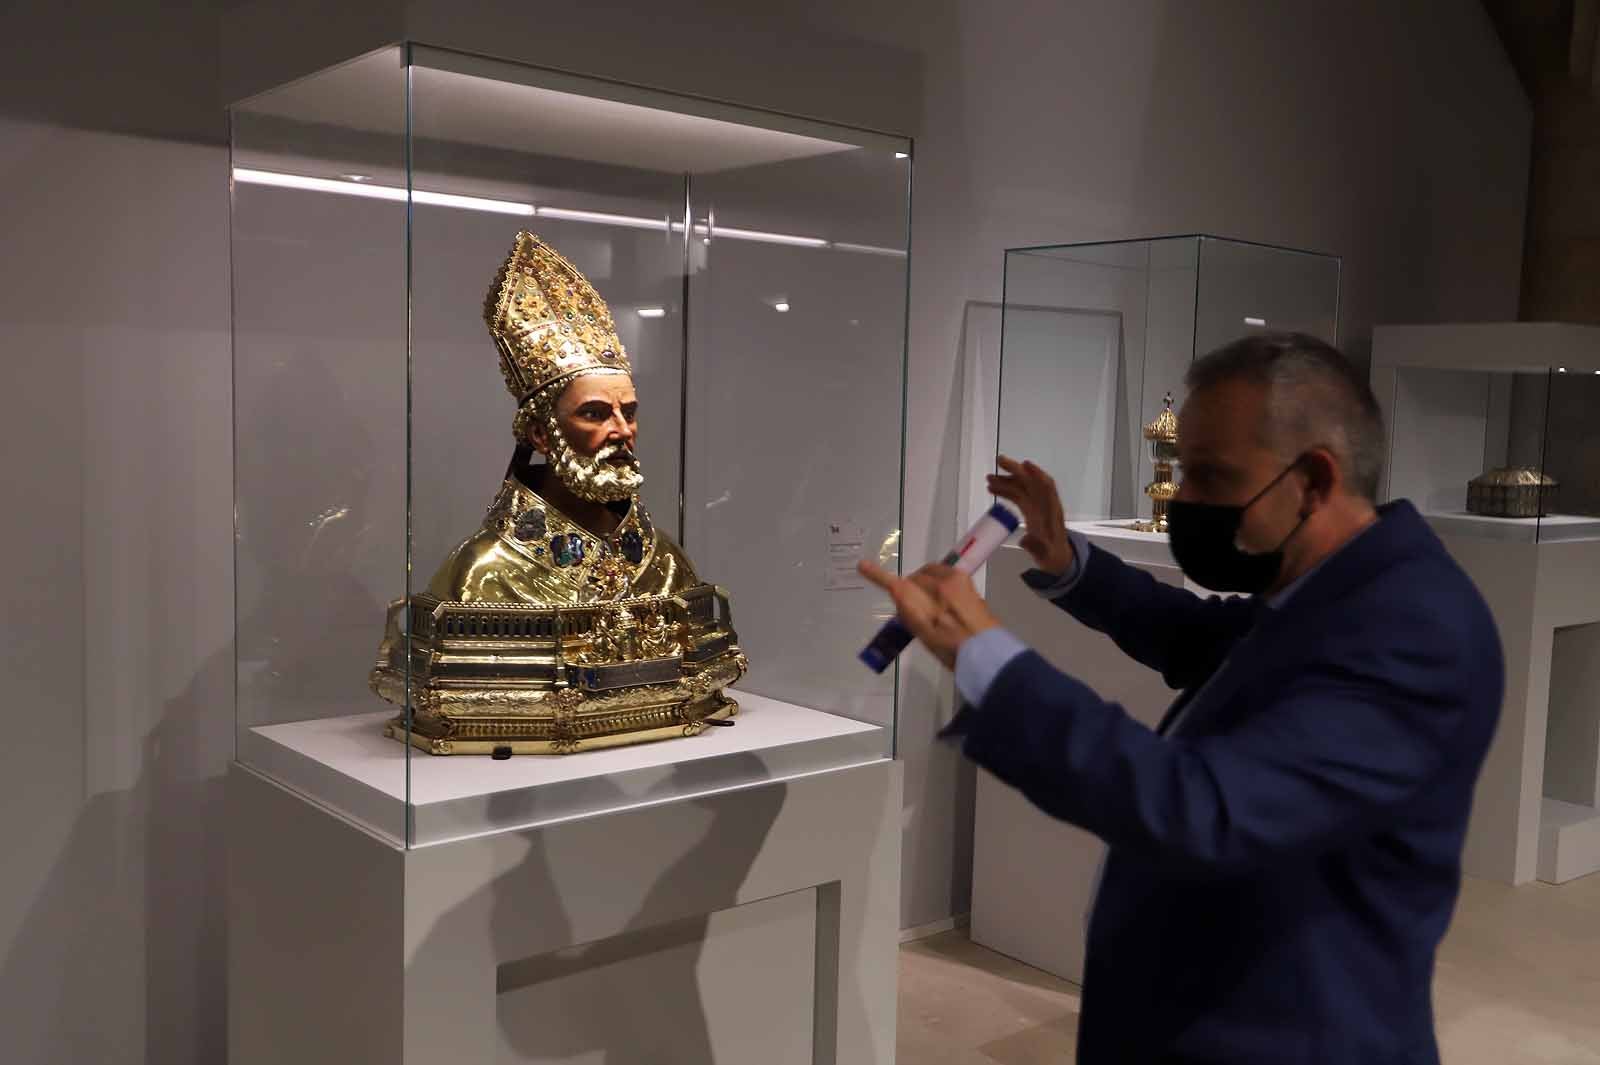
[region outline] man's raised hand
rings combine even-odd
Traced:
[[[997,459],[1001,472],[988,476],[988,487],[993,494],[1016,505],[1022,512],[1026,533],[1019,543],[1030,555],[1039,569],[1055,575],[1065,573],[1074,562],[1073,548],[1067,534],[1064,512],[1055,483],[1051,477],[1031,461],[1019,461],[1000,455]]]

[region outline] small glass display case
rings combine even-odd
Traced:
[[[897,562],[911,151],[908,140],[407,43],[382,50],[248,99],[230,108],[237,538],[237,759],[405,845],[811,771],[894,755],[895,674],[872,675],[854,657],[881,621],[881,603],[852,568],[862,556]]]
[[[1410,499],[1440,533],[1521,543],[1600,539],[1600,460],[1594,447],[1593,418],[1600,401],[1600,327],[1546,323],[1471,324],[1379,326],[1374,331],[1372,383],[1387,420],[1389,443],[1385,497]]]
[[[1340,260],[1336,257],[1203,235],[1020,248],[1006,251],[997,449],[1003,454],[1031,459],[1055,476],[1070,522],[1108,537],[1158,541],[1165,533],[1165,506],[1175,492],[1173,465],[1177,426],[1172,412],[1182,406],[1184,373],[1195,358],[1254,331],[1299,331],[1335,342],[1338,317]]]

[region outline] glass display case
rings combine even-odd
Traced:
[[[1182,406],[1184,373],[1195,358],[1253,331],[1300,331],[1335,343],[1338,317],[1340,260],[1336,257],[1202,235],[1020,248],[1006,251],[997,444],[999,453],[1032,459],[1055,476],[1068,517],[1076,525],[1111,537],[1155,541],[1164,538],[1163,507],[1174,491],[1172,465],[1176,426],[1168,411]]]
[[[240,762],[408,846],[539,817],[577,814],[894,755],[896,675],[870,673],[854,656],[881,622],[881,604],[852,566],[863,555],[897,564],[911,145],[904,139],[411,44],[389,47],[236,104],[230,109],[237,548],[237,755]],[[597,430],[612,445],[636,432],[632,455],[606,458],[572,433],[581,418],[637,423]],[[619,495],[583,495],[583,485],[633,483],[618,468],[643,477]],[[536,441],[567,441],[566,457],[547,469]],[[592,402],[572,382],[609,382]]]
[[[1505,659],[1506,687],[1499,725],[1477,786],[1462,862],[1467,874],[1517,885],[1537,878],[1557,884],[1600,870],[1600,683],[1593,665],[1600,651],[1600,598],[1595,592],[1600,569],[1600,450],[1594,445],[1593,412],[1600,401],[1600,326],[1517,322],[1377,326],[1373,336],[1371,381],[1389,432],[1383,495],[1388,500],[1408,500],[1421,512],[1486,600],[1495,618]]]
[[[1410,499],[1442,534],[1528,543],[1600,539],[1600,466],[1592,442],[1592,415],[1600,401],[1600,327],[1544,323],[1378,326],[1374,333],[1372,380],[1390,432],[1385,497]]]

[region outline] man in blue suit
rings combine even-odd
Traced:
[[[1024,511],[1027,549],[1037,564],[1023,579],[1182,692],[1155,732],[1051,665],[1000,627],[966,576],[932,566],[902,581],[869,564],[862,570],[894,597],[900,617],[955,674],[965,705],[947,732],[961,738],[966,754],[1050,814],[1090,830],[1110,844],[1090,922],[1079,1037],[1079,1065],[1209,1064],[1432,1065],[1438,1061],[1430,993],[1435,954],[1459,892],[1460,856],[1476,777],[1495,728],[1503,690],[1502,654],[1490,613],[1476,590],[1409,502],[1374,507],[1385,433],[1368,384],[1333,348],[1307,336],[1284,334],[1247,337],[1194,363],[1180,420],[1181,487],[1169,517],[1174,558],[1195,583],[1244,596],[1204,598],[1160,582],[1068,532],[1053,481],[1034,465],[1003,459],[991,489]]]

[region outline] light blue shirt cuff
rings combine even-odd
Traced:
[[[1028,648],[1024,643],[1003,628],[996,627],[987,630],[965,641],[958,651],[955,674],[957,689],[964,700],[975,708],[979,705],[1001,671]]]
[[[1071,565],[1054,583],[1040,587],[1030,583],[1030,587],[1039,595],[1048,600],[1054,600],[1069,593],[1082,580],[1090,554],[1090,545],[1085,535],[1075,530],[1068,530],[1068,539],[1072,546],[1074,557]]]

